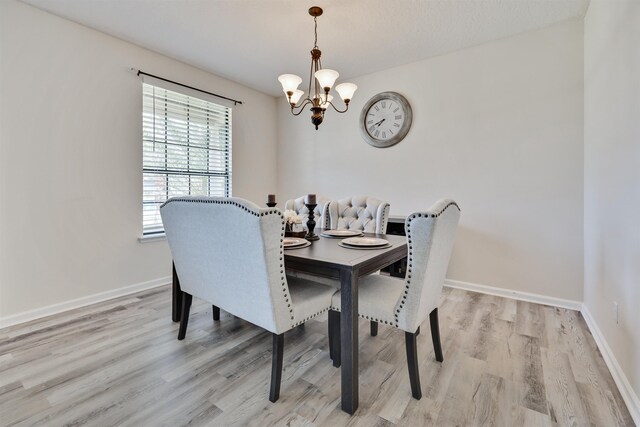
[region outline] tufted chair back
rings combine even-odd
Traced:
[[[357,196],[334,201],[329,204],[330,229],[345,229],[361,231],[380,234],[385,234],[388,221],[390,206],[388,202],[384,202],[380,200],[366,196]]]
[[[180,197],[170,199],[160,207],[160,211],[169,245],[182,290],[194,296],[205,300],[230,313],[277,334],[292,328],[293,317],[288,284],[284,273],[283,256],[284,218],[277,208],[262,209],[251,202],[238,198],[198,197]]]
[[[314,217],[316,222],[316,226],[325,229],[329,229],[330,227],[328,209],[330,200],[322,196],[316,196],[317,205],[314,211]],[[309,211],[304,202],[304,196],[296,199],[290,199],[285,202],[285,209],[289,209],[294,211],[303,218],[303,225],[305,229]]]
[[[460,210],[456,202],[450,199],[442,199],[435,203],[425,212],[417,212],[408,216],[405,223],[405,230],[407,235],[408,253],[408,264],[405,282],[405,289],[396,304],[394,311],[396,326],[408,332],[414,332],[426,318],[432,310],[438,307],[442,289],[448,267],[460,214]]]

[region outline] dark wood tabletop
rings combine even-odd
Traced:
[[[345,239],[321,237],[318,241],[313,241],[311,246],[299,249],[285,249],[285,267],[289,270],[298,270],[298,263],[304,263],[300,271],[309,272],[316,267],[326,270],[324,276],[341,268],[347,267],[361,269],[363,275],[379,270],[379,264],[387,257],[396,257],[399,253],[401,258],[406,256],[406,240],[405,236],[381,235],[365,233],[365,237],[375,237],[387,240],[392,246],[379,249],[355,249],[341,247],[338,243]],[[340,275],[333,275],[334,278],[338,279]],[[370,268],[366,267],[371,264]]]
[[[390,247],[378,249],[358,249],[344,248],[337,244],[342,240],[322,237],[307,248],[285,250],[285,270],[304,272],[335,279],[340,281],[341,291],[341,332],[341,365],[342,409],[351,415],[357,410],[359,398],[358,359],[358,279],[363,276],[370,274],[406,257],[407,253],[406,236],[364,234],[368,237],[379,237],[389,241]]]

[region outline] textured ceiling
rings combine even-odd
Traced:
[[[27,3],[55,14],[185,62],[266,93],[280,96],[281,88],[276,77],[283,73],[294,73],[303,77],[302,86],[306,86],[310,60],[309,50],[313,47],[313,18],[306,12],[311,5],[324,7],[324,14],[318,18],[318,46],[323,51],[322,67],[337,69],[341,74],[338,83],[350,78],[408,63],[568,20],[584,17],[589,0],[246,0],[22,0]]]

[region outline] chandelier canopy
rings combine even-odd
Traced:
[[[278,77],[291,107],[292,114],[296,116],[302,113],[308,104],[312,113],[311,120],[316,129],[323,121],[325,112],[329,105],[340,114],[346,112],[353,95],[358,87],[352,83],[339,83],[335,88],[345,105],[343,110],[338,109],[332,102],[333,98],[329,93],[333,85],[339,76],[337,71],[329,69],[322,69],[321,62],[321,52],[317,45],[317,17],[322,15],[323,11],[320,7],[314,6],[307,11],[314,17],[314,31],[315,37],[314,46],[311,52],[311,64],[307,96],[301,100],[305,92],[298,89],[303,78],[293,74],[283,74]]]

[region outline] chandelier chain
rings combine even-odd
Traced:
[[[317,17],[314,17],[314,36],[315,34],[314,43],[314,48],[318,48],[317,43]]]

